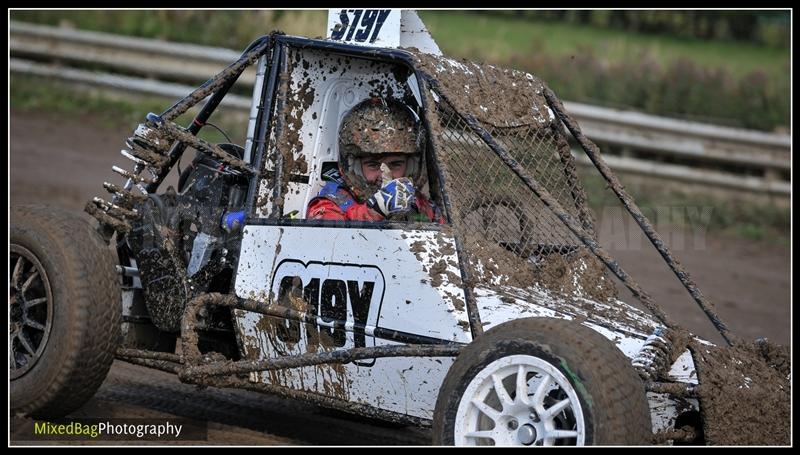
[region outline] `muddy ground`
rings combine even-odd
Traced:
[[[428,431],[412,428],[386,428],[324,412],[318,407],[249,392],[209,389],[198,392],[169,375],[117,361],[97,396],[74,416],[161,417],[167,414],[209,421],[209,444],[377,444],[425,444],[430,440]],[[85,117],[67,118],[45,113],[10,112],[10,204],[44,203],[80,211],[91,196],[105,197],[102,180],[119,183],[121,178],[110,171],[111,165],[130,166],[118,152],[136,125],[121,129],[103,129],[97,118]],[[674,251],[705,295],[716,303],[718,313],[734,333],[747,340],[763,336],[778,344],[788,344],[790,339],[790,247],[733,238],[713,238],[700,230],[687,231],[658,226],[666,241],[677,245]],[[655,251],[630,230],[621,236],[617,210],[609,209],[599,214],[597,230],[601,240],[622,265],[675,321],[713,342],[722,341]],[[14,419],[11,436],[12,442],[23,443],[29,421]],[[622,300],[630,301],[626,292],[620,292]]]
[[[179,417],[207,423],[208,441],[194,442],[199,444],[244,445],[415,445],[429,444],[430,435],[427,430],[411,427],[383,427],[300,402],[259,393],[231,389],[201,388],[181,383],[174,375],[116,360],[108,377],[96,395],[84,406],[69,416],[73,418],[167,419]],[[31,444],[32,423],[30,419],[12,418],[10,439],[21,444]],[[121,444],[116,442],[91,441],[97,444]]]

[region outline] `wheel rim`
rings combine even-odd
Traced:
[[[518,446],[583,445],[585,441],[585,423],[581,405],[574,387],[562,373],[550,363],[540,358],[528,355],[514,355],[499,359],[489,364],[472,379],[462,396],[456,416],[454,439],[455,445],[489,445]]]
[[[53,302],[51,288],[44,268],[32,252],[21,246],[12,244],[10,250],[10,269],[11,273],[9,301],[9,367],[11,379],[19,378],[32,368],[43,354],[52,328]]]

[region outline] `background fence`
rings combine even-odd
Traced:
[[[628,183],[642,182],[662,184],[667,188],[688,192],[715,193],[723,197],[754,199],[780,205],[788,205],[791,191],[791,135],[768,133],[711,125],[569,102],[564,106],[579,122],[585,134],[600,146],[609,165]],[[175,43],[22,23],[10,22],[10,72],[37,75],[80,86],[111,91],[163,96],[176,99],[185,96],[196,86],[238,58],[241,52],[234,50]],[[230,94],[223,100],[223,104],[247,113],[251,102],[250,96]],[[251,67],[241,78],[239,84],[251,89],[254,81],[254,71]],[[579,164],[591,165],[583,153],[574,151]]]

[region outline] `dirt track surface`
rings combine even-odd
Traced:
[[[110,375],[94,399],[75,413],[75,417],[160,417],[172,415],[209,421],[209,443],[254,445],[271,444],[425,444],[431,439],[427,430],[412,428],[392,429],[323,414],[318,407],[249,392],[211,389],[196,392],[195,387],[181,384],[171,375],[116,361]],[[80,211],[92,196],[105,197],[102,181],[121,182],[121,178],[109,170],[114,163],[127,169],[129,163],[118,153],[135,126],[118,130],[101,129],[94,118],[65,118],[52,115],[11,111],[10,124],[10,204],[41,203]],[[670,236],[679,235],[688,241],[674,251],[705,295],[715,303],[719,314],[734,334],[748,340],[765,336],[775,343],[788,344],[790,337],[790,248],[727,238],[712,238],[697,233],[665,232],[659,229],[669,244]],[[660,258],[653,248],[641,241],[642,247],[611,248],[611,252],[663,309],[681,325],[714,342],[721,341],[710,324]],[[15,418],[11,438],[21,443],[27,421]],[[601,220],[598,226],[601,243],[606,235]],[[632,301],[622,292],[623,300]]]
[[[178,417],[208,422],[208,441],[189,442],[184,441],[180,444],[255,445],[429,445],[430,437],[429,430],[412,427],[383,427],[343,416],[315,406],[296,401],[258,393],[238,390],[209,388],[204,389],[181,383],[174,375],[115,360],[108,377],[96,395],[83,407],[69,416],[74,419],[87,418],[135,418],[168,419]],[[31,419],[13,418],[11,439],[20,444],[43,443],[29,437],[33,432]],[[92,444],[105,445],[149,443],[137,441],[91,441]]]

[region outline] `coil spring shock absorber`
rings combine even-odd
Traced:
[[[149,113],[147,117],[147,122],[139,124],[133,135],[126,140],[127,149],[122,149],[120,153],[134,163],[133,169],[129,171],[116,166],[112,166],[112,171],[126,178],[126,182],[122,187],[105,181],[103,186],[113,196],[110,202],[96,196],[86,204],[85,211],[92,215],[102,224],[110,227],[119,232],[124,233],[130,232],[131,226],[130,221],[138,218],[139,214],[135,208],[134,204],[146,201],[148,192],[144,186],[157,181],[160,172],[167,166],[169,161],[167,157],[172,142],[166,138],[160,130],[149,126],[153,124],[157,125],[161,123],[161,119],[155,114]],[[149,177],[141,174],[146,170],[150,173]],[[134,193],[134,187],[139,191]]]
[[[634,358],[631,364],[643,380],[648,381],[652,381],[657,379],[669,366],[668,364],[671,358],[672,344],[667,336],[663,327],[658,327],[646,340],[643,346]]]

